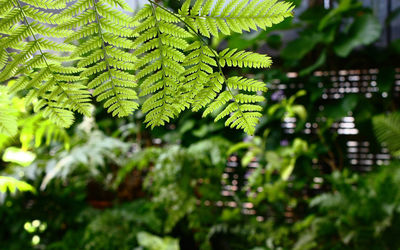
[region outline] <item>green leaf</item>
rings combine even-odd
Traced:
[[[341,18],[342,14],[354,8],[362,7],[362,3],[358,2],[353,3],[353,0],[341,0],[337,8],[332,9],[320,22],[318,28],[320,31],[331,24],[332,23]]]
[[[323,38],[321,34],[317,33],[312,33],[314,34],[301,36],[299,38],[288,43],[288,44],[283,50],[281,54],[282,57],[287,60],[300,60],[315,47],[318,43],[322,41]]]
[[[294,169],[296,160],[297,159],[293,158],[291,159],[290,159],[287,165],[283,166],[283,171],[282,169],[281,176],[282,180],[287,181],[292,173]]]
[[[334,47],[335,53],[339,56],[344,57],[348,56],[353,49],[359,46],[364,45],[368,45],[372,43],[378,39],[381,34],[382,28],[377,18],[371,14],[367,14],[360,17],[356,18],[350,27],[346,35],[344,35]]]
[[[139,232],[137,235],[138,242],[140,246],[144,247],[149,250],[179,250],[179,241],[176,239],[170,237],[166,237],[162,238],[158,236],[145,232]]]
[[[27,166],[31,164],[35,159],[37,155],[33,153],[19,148],[13,147],[8,147],[5,151],[3,155],[2,160],[6,162],[12,162],[18,164],[22,166]]]
[[[385,143],[386,145],[393,155],[400,156],[400,113],[392,113],[386,116],[382,115],[376,116],[373,119],[373,123],[375,134],[381,143]]]
[[[393,21],[397,19],[400,15],[400,7],[398,7],[390,13],[387,17],[385,21],[386,24],[390,24]]]
[[[398,54],[400,54],[400,39],[396,39],[398,40],[394,40],[391,44],[390,47]]]
[[[395,82],[395,69],[390,67],[391,68],[385,68],[379,69],[379,73],[377,77],[377,81],[379,89],[379,92],[384,92],[388,93],[391,89]]]
[[[230,154],[236,153],[243,149],[247,149],[251,147],[255,147],[256,145],[254,143],[248,142],[240,142],[235,144],[231,147],[230,147],[227,153],[227,156],[232,155]]]
[[[358,102],[358,96],[354,94],[355,95],[348,95],[343,98],[340,102],[329,106],[326,106],[325,110],[323,111],[325,116],[332,118],[333,120],[337,120],[347,115],[349,111],[351,111],[357,106]]]
[[[316,62],[310,66],[304,69],[303,69],[299,72],[299,76],[302,76],[300,77],[307,75],[311,73],[320,67],[325,64],[327,58],[327,54],[325,49],[320,55]]]
[[[294,105],[290,107],[290,111],[294,114],[292,115],[298,115],[301,120],[306,120],[307,116],[307,112],[304,106],[302,105]]]
[[[8,189],[11,193],[15,193],[17,189],[23,192],[29,191],[33,193],[36,193],[36,191],[34,187],[27,183],[23,181],[20,181],[12,177],[4,176],[0,176],[0,192],[2,193],[6,193]]]

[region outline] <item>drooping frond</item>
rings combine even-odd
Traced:
[[[227,3],[223,0],[217,0],[214,5],[214,0],[196,0],[193,6],[190,7],[191,0],[186,0],[179,12],[179,13],[191,27],[206,37],[210,37],[210,35],[217,36],[219,31],[224,34],[229,35],[231,31],[241,33],[244,31],[256,30],[259,28],[264,29],[282,21],[285,18],[291,16],[294,6],[290,3],[277,0],[233,0]]]
[[[253,134],[255,127],[261,114],[262,107],[251,103],[259,102],[265,100],[262,96],[243,94],[241,93],[233,96],[233,92],[244,91],[251,92],[266,91],[265,84],[256,80],[239,77],[232,77],[226,80],[221,72],[214,73],[213,66],[218,66],[214,59],[217,54],[208,47],[197,41],[187,47],[188,54],[184,63],[187,67],[184,73],[185,79],[183,84],[189,91],[193,111],[197,111],[202,108],[207,107],[202,115],[205,116],[224,107],[230,101],[232,101],[214,120],[217,121],[231,114],[231,118],[227,120],[226,125],[240,129],[243,129],[246,133]],[[226,64],[230,66],[244,67],[244,66],[257,68],[270,66],[271,62],[270,58],[264,55],[255,53],[232,50],[228,48],[219,53],[218,58],[219,65],[223,67]],[[228,89],[220,93],[224,83],[225,83]]]
[[[29,90],[29,103],[35,100],[35,110],[43,109],[43,114],[55,122],[66,127],[70,126],[74,120],[72,111],[77,111],[88,116],[89,100],[89,93],[85,87],[80,84],[77,78],[71,75],[79,70],[77,69],[69,70],[61,65],[62,60],[55,60],[56,51],[67,52],[72,50],[75,46],[58,43],[41,36],[54,37],[62,37],[68,34],[68,32],[57,32],[52,25],[62,23],[65,19],[56,17],[51,11],[44,12],[40,9],[62,8],[65,4],[40,0],[32,1],[23,1],[27,3],[24,5],[18,0],[2,0],[0,3],[0,33],[5,35],[0,37],[0,51],[7,51],[0,54],[2,64],[7,63],[0,74],[0,80],[5,81],[13,77],[19,77],[19,79],[12,85],[10,89],[13,93],[23,90]],[[9,50],[18,52],[8,53]]]
[[[233,94],[232,88],[251,92],[260,91],[266,91],[265,84],[255,80],[238,77],[231,77],[226,80],[226,82],[228,89],[222,92],[204,111],[203,116],[207,116],[209,114],[218,110],[223,109],[218,114],[214,120],[217,121],[226,117],[229,116],[224,125],[232,128],[243,129],[245,133],[250,135],[254,134],[256,126],[261,116],[262,107],[254,103],[265,101],[263,96],[262,96],[239,93],[237,94]]]
[[[69,20],[57,28],[60,30],[79,28],[67,38],[67,41],[73,41],[78,39],[85,38],[86,40],[78,46],[77,46],[70,57],[84,57],[78,61],[78,67],[84,68],[80,75],[81,78],[87,79],[86,83],[89,89],[93,89],[93,94],[99,102],[104,101],[104,106],[109,112],[118,117],[127,116],[131,114],[138,108],[138,104],[134,100],[138,98],[134,88],[137,86],[135,77],[129,72],[135,70],[133,62],[137,59],[126,50],[133,49],[133,42],[128,38],[133,38],[135,35],[131,28],[136,25],[134,19],[111,6],[118,6],[124,9],[130,9],[126,3],[122,0],[117,1],[109,0],[105,1],[97,0],[92,1],[84,0],[78,0],[71,6],[63,11],[60,16]]]
[[[141,21],[140,25],[136,27],[135,31],[140,34],[135,41],[136,49],[134,54],[140,56],[135,65],[138,71],[136,76],[143,81],[140,84],[141,91],[140,95],[145,96],[150,95],[143,104],[142,110],[147,113],[145,121],[152,127],[163,125],[182,111],[189,106],[186,99],[182,97],[180,89],[180,77],[186,69],[181,65],[185,60],[185,55],[181,52],[187,47],[187,43],[183,38],[192,36],[188,32],[175,24],[180,21],[175,16],[160,8],[156,8],[150,5],[146,5],[136,16],[136,20]]]
[[[145,98],[142,109],[146,114],[145,122],[151,127],[163,125],[187,108],[197,111],[204,108],[204,115],[215,112],[216,120],[228,117],[225,125],[241,129],[250,134],[254,133],[254,127],[258,120],[261,108],[255,103],[264,100],[256,93],[266,91],[265,84],[256,80],[237,77],[226,78],[222,70],[224,66],[237,67],[268,68],[272,60],[266,55],[234,49],[226,49],[218,53],[209,46],[202,36],[217,36],[220,31],[225,34],[266,28],[290,16],[293,6],[289,3],[277,0],[233,0],[225,5],[225,0],[197,0],[192,7],[189,0],[184,3],[178,15],[152,0],[150,5],[145,5],[133,18],[120,10],[132,11],[124,0],[0,0],[0,81],[16,78],[15,82],[10,86],[10,92],[26,94],[27,103],[34,103],[34,110],[39,111],[56,123],[63,126],[70,126],[74,119],[74,110],[89,116],[90,99],[91,93],[112,114],[119,117],[129,115],[138,108],[136,88],[139,81],[140,96]],[[64,38],[64,43],[55,42],[54,38]]]

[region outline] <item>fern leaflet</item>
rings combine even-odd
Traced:
[[[373,118],[373,122],[375,133],[378,139],[381,143],[385,143],[388,148],[392,153],[393,155],[398,156],[400,155],[400,113],[392,113],[385,116],[381,115]]]
[[[245,0],[233,0],[225,5],[225,0],[219,0],[214,4],[214,0],[197,0],[191,8],[190,6],[191,0],[186,0],[179,12],[188,24],[201,34],[207,37],[210,37],[210,35],[217,36],[219,31],[228,36],[232,32],[242,33],[244,31],[256,30],[259,28],[264,29],[280,22],[286,17],[291,16],[294,6],[290,3],[274,0],[269,0],[259,1],[255,0],[251,1]]]

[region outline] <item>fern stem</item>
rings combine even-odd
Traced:
[[[214,49],[210,49],[214,55],[216,59],[217,66],[220,74],[222,76],[227,89],[231,93],[233,101],[237,104],[238,108],[238,110],[246,122],[249,127],[250,127],[250,125],[244,115],[243,111],[241,110],[239,102],[236,100],[231,89],[229,87],[227,83],[227,81],[219,61],[220,57],[219,56]],[[206,40],[192,27],[184,20],[181,17],[181,16],[169,10],[163,6],[151,0],[148,0],[152,5],[153,8],[153,4],[162,9],[173,15],[177,18],[189,28],[202,42],[205,46],[209,46]]]

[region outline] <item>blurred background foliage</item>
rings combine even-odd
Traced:
[[[100,106],[93,109],[93,118],[81,118],[74,127],[64,131],[24,106],[22,98],[6,96],[5,85],[0,90],[0,107],[15,115],[15,131],[0,131],[0,146],[2,154],[0,169],[0,249],[293,249],[400,249],[400,149],[399,80],[400,42],[391,31],[391,23],[399,21],[400,8],[393,8],[385,20],[379,19],[374,4],[354,0],[324,1],[294,0],[297,7],[294,17],[268,30],[215,39],[209,42],[217,49],[232,47],[259,51],[274,56],[274,66],[266,71],[242,69],[240,73],[265,81],[270,88],[264,108],[264,116],[255,136],[251,138],[191,112],[165,127],[149,130],[144,127],[142,113],[126,119],[112,119]],[[375,93],[346,93],[337,98],[327,98],[327,89],[336,86],[327,72],[352,69],[371,69],[378,72],[373,86],[377,86]],[[359,169],[347,153],[349,140],[367,142],[370,154],[362,157],[388,150],[389,158],[371,163],[369,169]],[[352,118],[358,133],[340,133],[336,125],[346,117]],[[173,9],[179,8],[178,1],[167,0],[163,3]],[[296,121],[287,128],[284,121]]]

